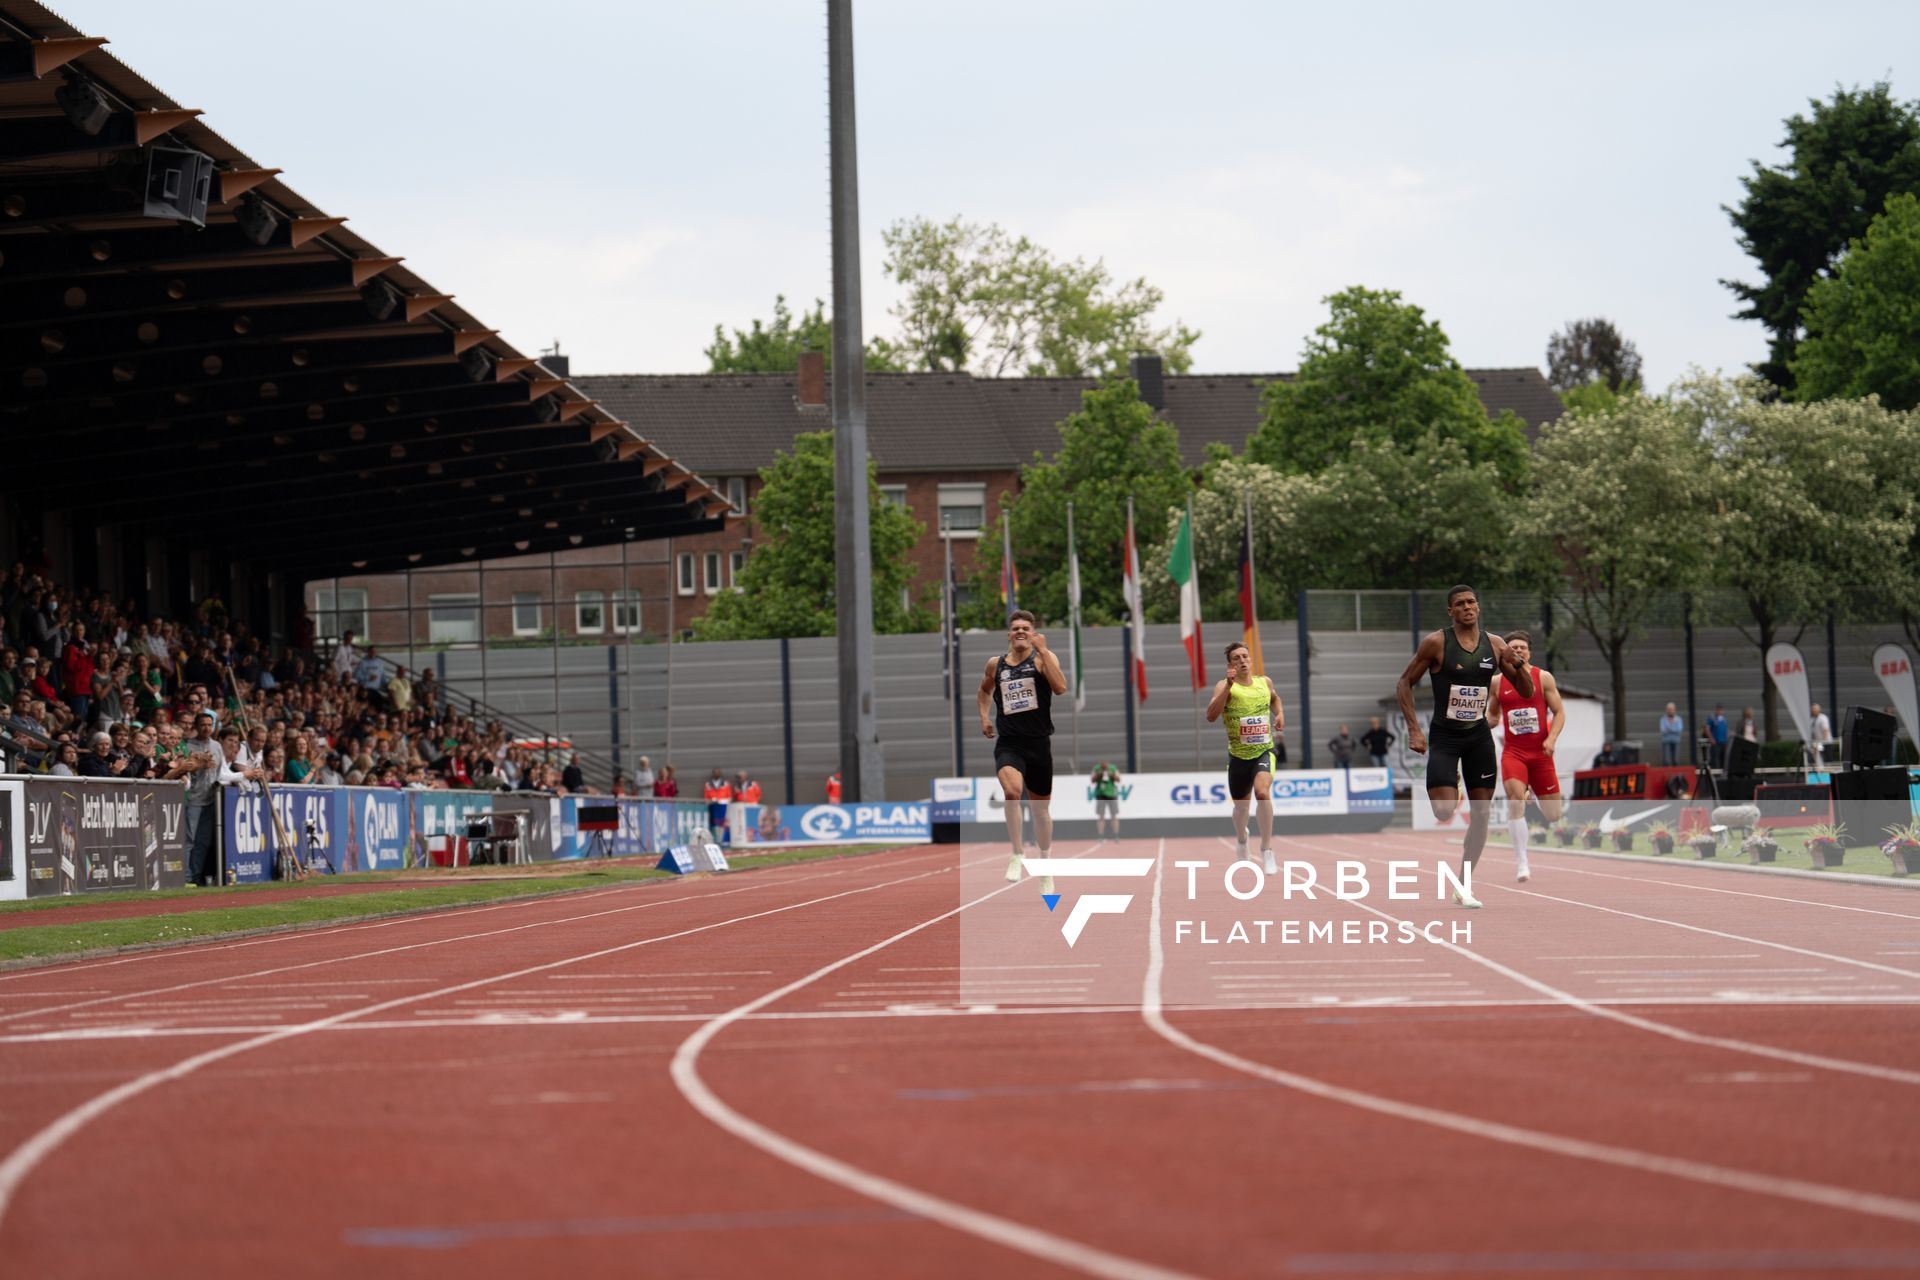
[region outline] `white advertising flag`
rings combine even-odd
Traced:
[[[1765,658],[1769,676],[1775,684],[1803,743],[1811,741],[1810,693],[1804,658],[1796,645],[1777,643],[1768,649]]]
[[[1916,704],[1916,687],[1910,655],[1902,645],[1888,643],[1878,647],[1872,657],[1873,666],[1887,692],[1889,699],[1909,740],[1920,743],[1920,716]]]

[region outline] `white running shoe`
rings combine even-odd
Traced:
[[[1010,858],[1005,878],[1011,882],[1019,882],[1022,878],[1022,855],[1014,854]]]
[[[1523,859],[1517,865],[1517,881],[1521,883],[1527,882],[1530,878],[1530,871],[1527,863]]]
[[[1050,875],[1042,877],[1041,889],[1042,895],[1050,895],[1056,892],[1053,876]]]
[[[1275,854],[1270,847],[1263,851],[1265,873],[1270,876],[1279,874],[1279,869]]]
[[[1484,904],[1471,896],[1456,892],[1454,896],[1455,904],[1465,909],[1480,909]]]
[[[1248,844],[1245,839],[1241,839],[1236,842],[1236,856],[1238,861],[1250,861],[1251,857]]]

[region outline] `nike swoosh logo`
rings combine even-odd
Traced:
[[[1668,803],[1627,816],[1618,820],[1613,819],[1611,806],[1603,815],[1598,824],[1600,832],[1608,833],[1629,827],[1635,822],[1659,813],[1671,806]]]

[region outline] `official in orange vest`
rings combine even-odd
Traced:
[[[826,793],[828,803],[838,804],[841,800],[842,794],[842,783],[840,774],[836,771],[829,776],[826,783]]]
[[[738,782],[736,787],[737,799],[742,803],[747,804],[758,805],[762,803],[762,789],[757,780],[750,778],[743,772],[738,775]]]
[[[709,810],[709,827],[715,838],[724,844],[727,825],[727,807],[734,797],[733,789],[720,768],[716,765],[705,785],[703,794]]]

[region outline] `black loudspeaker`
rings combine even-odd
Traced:
[[[1849,706],[1843,713],[1840,739],[1843,760],[1854,769],[1870,769],[1893,760],[1897,718],[1884,712],[1861,706]]]
[[[1748,778],[1753,776],[1759,758],[1759,748],[1757,743],[1743,737],[1733,737],[1728,745],[1726,772],[1728,778]]]
[[[577,829],[581,831],[610,831],[619,829],[619,808],[615,805],[581,805],[577,811]]]
[[[147,169],[143,208],[145,216],[185,222],[198,227],[205,227],[214,167],[212,158],[194,150],[154,146],[147,148]]]

